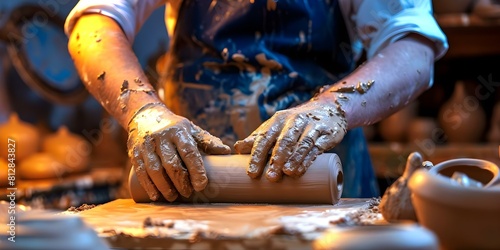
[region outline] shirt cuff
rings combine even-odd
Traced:
[[[102,3],[104,0],[88,0],[86,1],[81,1],[75,6],[66,19],[65,25],[64,27],[66,35],[69,36],[73,29],[76,22],[82,15],[92,13],[97,13],[109,17],[113,19],[120,25],[128,40],[132,43],[134,39],[136,33],[137,23],[134,13],[133,6],[127,1],[118,1]]]
[[[436,54],[435,59],[436,60],[444,56],[448,48],[447,38],[440,28],[433,16],[427,11],[420,9],[407,9],[402,11],[385,22],[378,33],[374,36],[367,52],[367,56],[370,58],[374,56],[378,51],[410,33],[416,33],[425,37],[434,42]]]

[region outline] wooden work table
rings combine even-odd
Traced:
[[[151,248],[174,249],[310,249],[313,241],[322,235],[327,229],[345,225],[353,226],[358,225],[382,225],[386,224],[378,210],[378,199],[341,199],[337,205],[278,205],[256,204],[224,204],[220,203],[200,205],[186,204],[145,203],[139,204],[130,199],[119,199],[78,213],[80,217],[114,248]]]

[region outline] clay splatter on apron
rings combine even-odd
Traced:
[[[337,1],[300,1],[272,0],[266,1],[244,0],[238,1],[228,0],[206,1],[184,0],[181,6],[174,35],[171,40],[171,45],[164,82],[159,91],[168,107],[178,114],[186,117],[230,145],[239,139],[243,139],[277,111],[295,106],[311,99],[323,85],[335,83],[354,69],[355,63],[351,54],[346,52],[345,48],[350,46],[347,30]],[[345,139],[335,150],[345,152],[339,155],[343,161],[350,162],[352,157],[352,171],[347,170],[347,174],[359,179],[351,182],[354,191],[344,190],[349,196],[365,196],[370,197],[378,195],[375,184],[365,179],[374,177],[362,132],[349,132]],[[369,183],[368,187],[358,188],[362,182]],[[362,181],[360,173],[368,173]]]

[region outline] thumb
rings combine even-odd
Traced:
[[[235,150],[238,154],[250,154],[256,137],[254,134],[251,135],[242,140],[237,141],[234,146]]]
[[[229,146],[225,145],[219,138],[212,135],[208,132],[193,124],[192,125],[194,129],[193,134],[194,139],[197,143],[198,147],[200,147],[205,153],[210,154],[230,154],[231,150]]]

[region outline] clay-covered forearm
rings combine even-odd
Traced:
[[[412,101],[428,88],[433,73],[434,53],[431,42],[417,35],[411,35],[388,46],[347,77],[324,90],[317,98],[336,102],[347,120],[348,129],[375,123],[395,112]]]
[[[89,14],[79,18],[70,36],[68,48],[83,82],[89,91],[113,117],[117,119],[125,129],[133,116],[139,109],[151,103],[161,102],[153,88],[149,83],[133,51],[129,42],[118,24],[110,18],[97,14]]]

